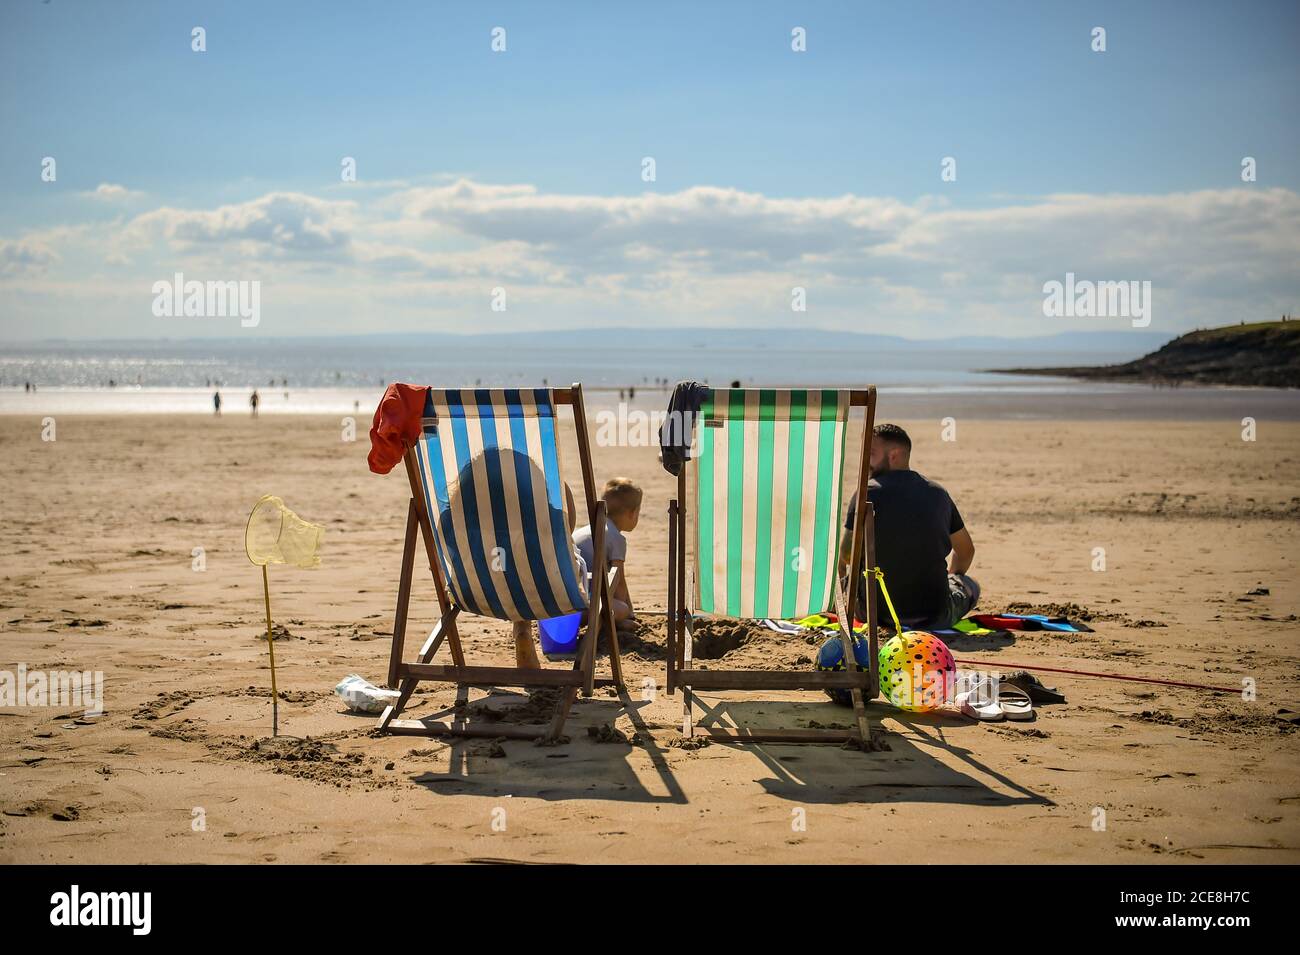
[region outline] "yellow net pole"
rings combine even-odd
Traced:
[[[271,611],[269,597],[269,587],[267,566],[262,564],[266,616],[268,647],[270,659],[273,717],[273,737],[278,735],[278,694],[276,684],[274,652],[274,640]]]

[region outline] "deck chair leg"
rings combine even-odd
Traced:
[[[406,677],[400,683],[398,700],[384,711],[379,722],[378,730],[385,730],[390,722],[398,716],[403,711],[419,682],[417,677]],[[433,653],[421,654],[419,663],[428,663]]]
[[[866,714],[862,691],[855,686],[850,692],[857,727],[861,743],[865,750],[871,743],[871,736]]]
[[[453,606],[444,615],[425,641],[417,657],[419,664],[427,664],[436,654],[443,641],[450,638],[455,632],[458,609]],[[381,731],[386,730],[388,726],[404,709],[419,682],[418,678],[409,676],[402,679],[399,685],[399,697],[396,703],[386,708],[376,728]]]
[[[561,739],[563,727],[577,694],[577,687],[566,687],[562,691],[546,736],[544,741],[554,743]]]
[[[616,686],[623,687],[620,652],[618,640],[617,624],[614,617],[612,601],[612,593],[613,581],[619,572],[618,568],[614,568],[607,574],[605,594],[603,600],[603,616],[610,635],[610,659],[611,675]]]
[[[399,593],[395,613],[388,679],[388,686],[398,685],[398,675],[403,654],[412,583],[414,560],[414,551],[419,524],[418,509],[413,496],[409,502],[400,575]],[[402,711],[414,689],[415,682],[412,678],[401,679],[399,700],[384,710],[377,725],[377,730],[384,731],[392,720]]]
[[[390,708],[394,710],[392,715],[395,717],[400,714],[407,704],[415,689],[419,681],[413,677],[408,677],[402,681],[399,691],[399,697],[396,703]]]
[[[873,573],[866,576],[866,587],[869,652],[871,667],[871,681],[868,693],[868,699],[875,699],[880,694],[878,659],[878,626],[877,579]],[[864,509],[865,559],[865,568],[875,569],[876,564],[874,508],[869,502]],[[861,574],[864,570],[860,569],[857,573]]]
[[[394,706],[390,705],[382,713],[376,727],[377,732],[386,732],[390,723],[399,713]]]
[[[387,731],[390,723],[400,715],[409,701],[410,697],[419,681],[415,678],[409,677],[401,682],[398,701],[385,708],[378,722],[376,729],[381,732]]]
[[[666,630],[666,676],[665,691],[670,696],[675,693],[676,685],[675,663],[677,640],[677,608],[676,568],[677,504],[676,500],[670,500],[668,511],[668,562]]]
[[[683,670],[689,672],[690,667],[693,660],[693,623],[687,610],[683,609],[682,614],[686,620],[679,630],[679,638],[681,642],[680,651],[682,655]],[[684,681],[680,683],[683,694],[683,726],[682,731],[684,736],[691,737],[694,733],[693,704],[693,692],[689,682]]]
[[[843,589],[837,575],[833,585],[834,600],[839,621],[840,638],[846,670],[850,670],[851,662],[857,662],[853,640],[853,620],[847,615],[852,611],[848,610]],[[852,687],[850,693],[860,744],[865,751],[872,744],[861,688]]]
[[[381,732],[386,730],[393,719],[400,715],[409,701],[420,680],[415,677],[406,677],[400,683],[398,701],[386,708],[379,721],[377,728]],[[423,652],[419,658],[419,663],[427,663],[432,656],[433,652]]]
[[[582,646],[579,650],[578,658],[575,662],[575,668],[581,669],[584,673],[584,682],[582,688],[582,694],[584,698],[590,698],[594,692],[594,679],[596,644],[598,639],[600,624],[598,615],[597,618],[589,620]]]
[[[605,505],[602,500],[595,505],[591,527],[593,532],[592,541],[595,567],[591,571],[592,586],[588,609],[588,621],[581,642],[575,666],[583,668],[585,676],[582,692],[584,699],[593,696],[596,647],[602,623],[608,618],[612,620],[612,614],[607,614],[605,600],[608,590],[604,553]]]

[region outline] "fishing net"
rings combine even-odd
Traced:
[[[312,568],[320,565],[319,548],[324,527],[300,519],[278,496],[268,495],[259,500],[250,515],[246,529],[246,554],[255,565],[288,564],[304,568]]]

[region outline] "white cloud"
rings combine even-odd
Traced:
[[[125,235],[136,240],[164,240],[175,250],[190,252],[235,247],[247,253],[307,259],[316,258],[333,259],[347,253],[352,237],[353,202],[321,199],[301,193],[272,193],[252,201],[222,206],[212,210],[188,210],[165,207],[140,215],[125,226]]]
[[[30,238],[24,238],[14,241],[0,239],[0,275],[5,276],[31,275],[43,272],[59,261],[59,256],[49,246],[38,240]]]
[[[131,190],[119,184],[101,183],[93,191],[81,192],[82,196],[94,200],[113,203],[141,199],[145,193]]]
[[[628,197],[541,194],[529,185],[484,185],[462,180],[448,186],[408,191],[402,197],[405,215],[446,225],[464,234],[491,241],[520,241],[546,250],[559,259],[579,264],[597,262],[635,250],[635,258],[686,258],[718,271],[786,263],[834,250],[866,250],[887,240],[922,213],[896,200],[850,196],[831,199],[775,199],[731,189],[699,186],[676,193],[649,193]]]
[[[671,193],[611,196],[546,193],[529,184],[486,184],[463,178],[451,183],[353,195],[345,200],[284,191],[210,209],[157,208],[127,220],[62,227],[0,244],[0,271],[9,283],[40,280],[46,293],[85,284],[89,274],[108,284],[170,274],[174,269],[259,276],[296,295],[304,288],[385,303],[383,318],[367,320],[366,329],[410,328],[411,316],[472,314],[496,284],[516,289],[510,312],[493,318],[500,325],[571,324],[574,315],[596,315],[605,323],[809,325],[924,335],[960,333],[1045,333],[1065,328],[1042,317],[1042,283],[1071,273],[1096,280],[1150,280],[1154,286],[1154,327],[1167,331],[1294,312],[1300,302],[1300,196],[1290,190],[1243,188],[1160,195],[1050,195],[981,209],[959,209],[933,196],[908,203],[885,197],[780,198],[706,185]],[[808,289],[809,311],[792,318],[789,289],[796,284]],[[310,309],[303,308],[288,333],[312,331]]]

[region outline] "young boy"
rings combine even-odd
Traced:
[[[608,568],[615,568],[619,571],[612,589],[612,606],[616,623],[620,629],[630,629],[636,621],[634,609],[628,588],[624,566],[627,554],[627,542],[624,534],[633,531],[638,523],[643,491],[628,478],[611,478],[604,486],[602,497],[606,504],[605,555]],[[573,531],[573,539],[589,570],[595,566],[591,526],[585,525]]]

